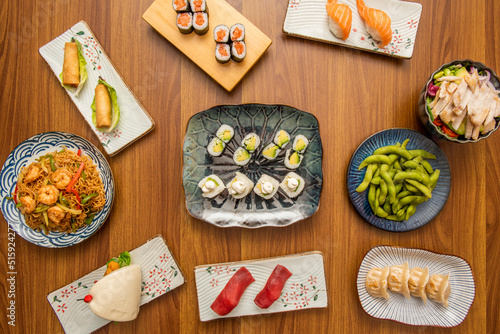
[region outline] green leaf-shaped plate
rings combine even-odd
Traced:
[[[322,184],[322,146],[317,119],[311,114],[288,106],[277,105],[246,104],[236,106],[230,105],[214,107],[193,116],[189,121],[183,149],[183,183],[188,211],[192,216],[220,227],[235,227],[255,228],[267,226],[286,226],[311,216],[318,210]],[[293,171],[305,179],[305,187],[302,193],[294,199],[289,198],[280,188],[272,199],[265,200],[256,195],[253,191],[243,199],[236,200],[225,190],[213,199],[204,198],[198,184],[200,180],[211,174],[216,174],[227,184],[234,176],[237,171],[244,174],[256,183],[263,173],[269,175],[281,182],[288,172]],[[307,137],[310,142],[300,166],[296,170],[287,169],[283,162],[286,150],[290,148],[291,144],[287,145],[273,161],[266,160],[261,153],[263,147],[272,141],[276,133],[281,128],[290,134],[292,142],[295,136],[301,134]],[[233,160],[233,153],[239,147],[244,136],[252,131],[261,137],[261,144],[246,166],[237,166]],[[223,123],[232,126],[235,132],[233,139],[228,143],[222,155],[216,158],[209,155],[206,148],[211,139],[216,136],[216,132]]]

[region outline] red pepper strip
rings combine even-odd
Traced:
[[[221,292],[217,297],[211,306],[212,310],[216,313],[221,316],[227,315],[229,313],[237,306],[239,302],[241,297],[248,286],[255,280],[249,271],[245,267],[241,267],[231,278]]]
[[[14,192],[13,199],[16,205],[18,204],[17,197],[18,188],[18,184],[16,184],[15,190]]]
[[[445,125],[442,125],[441,128],[444,133],[451,137],[455,137],[454,138],[459,136],[459,135],[450,129]]]
[[[80,156],[81,156],[81,152],[82,153],[80,148],[79,150],[78,148],[77,155]]]
[[[254,301],[256,305],[263,309],[266,309],[272,305],[280,296],[282,291],[285,284],[288,279],[292,274],[287,268],[283,266],[278,264],[273,271],[268,279],[266,284],[256,297]]]
[[[75,175],[68,185],[66,189],[66,192],[70,192],[72,188],[77,181],[81,174],[85,166],[85,164],[83,161],[80,166]]]
[[[71,191],[75,196],[77,200],[77,210],[80,210],[80,206],[81,200],[79,195],[77,191],[73,188],[72,187]]]
[[[433,124],[434,124],[439,127],[443,125],[443,122],[439,119],[441,118],[435,118]]]

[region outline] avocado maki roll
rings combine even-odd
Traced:
[[[281,149],[277,145],[273,143],[269,143],[268,145],[263,148],[262,154],[266,159],[270,160],[274,160],[278,155],[281,151]]]
[[[216,43],[228,43],[229,39],[229,28],[225,25],[222,24],[215,27],[213,32],[214,36],[214,39]]]
[[[206,0],[191,0],[189,1],[190,7],[192,12],[207,12],[208,8],[206,2]]]
[[[290,149],[286,151],[284,162],[285,166],[290,169],[295,169],[299,167],[303,159],[303,155],[302,155],[297,152],[293,152],[293,154],[291,149]]]
[[[280,148],[284,148],[289,142],[290,140],[290,136],[287,132],[283,130],[279,130],[276,134],[274,138],[274,143],[280,147]]]
[[[220,126],[215,135],[225,143],[229,142],[233,137],[234,135],[234,130],[231,126],[224,124]]]
[[[228,63],[231,58],[230,48],[229,44],[221,43],[217,43],[216,46],[215,50],[215,54],[216,60],[220,63]]]
[[[242,141],[241,146],[245,148],[248,152],[253,153],[260,145],[260,138],[257,134],[253,133],[251,133],[246,135]]]
[[[193,24],[192,13],[188,12],[177,13],[177,18],[176,23],[178,28],[180,32],[184,34],[188,34],[192,32],[193,30]]]
[[[254,186],[254,183],[247,177],[243,173],[236,172],[235,176],[226,186],[230,195],[237,199],[243,198],[249,194]]]
[[[221,155],[223,152],[225,148],[225,144],[221,139],[217,138],[213,138],[210,142],[207,147],[207,150],[209,154],[216,157]]]
[[[303,154],[309,144],[309,142],[307,138],[305,136],[301,135],[297,135],[294,139],[292,147],[293,150],[299,153]]]
[[[254,188],[254,192],[259,196],[265,199],[269,199],[273,197],[276,193],[279,187],[279,182],[275,179],[269,175],[263,174],[259,180]]]
[[[246,165],[250,160],[252,156],[246,149],[242,147],[238,147],[234,153],[233,158],[234,161],[236,165],[242,166]]]
[[[212,198],[216,196],[222,192],[225,188],[223,181],[217,176],[217,175],[213,174],[208,176],[203,179],[198,183],[198,187],[201,188],[202,192],[202,196],[208,198]]]
[[[238,23],[230,27],[230,39],[232,42],[237,41],[243,41],[245,38],[245,29],[243,25],[239,23]]]
[[[242,41],[236,41],[232,43],[231,50],[231,57],[235,62],[239,62],[243,61],[246,56],[246,46],[244,42]]]
[[[303,190],[305,185],[305,182],[303,178],[297,174],[293,172],[289,172],[284,178],[280,184],[280,188],[285,192],[288,197],[293,198],[297,197]]]
[[[172,0],[172,4],[174,9],[176,12],[180,12],[189,11],[190,9],[188,0]]]
[[[209,29],[208,13],[204,12],[194,12],[193,15],[193,26],[195,33],[199,35],[203,35],[207,33]]]

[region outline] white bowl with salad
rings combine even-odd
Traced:
[[[419,102],[419,115],[422,122],[431,133],[441,138],[455,142],[462,143],[476,142],[489,136],[500,126],[500,80],[495,72],[481,63],[466,59],[454,61],[443,65],[431,75],[421,94]]]

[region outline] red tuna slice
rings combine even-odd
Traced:
[[[287,268],[283,266],[278,264],[273,271],[268,279],[267,283],[264,287],[259,293],[254,300],[255,304],[261,308],[266,309],[272,305],[280,296],[283,288],[285,284],[288,279],[292,274]]]
[[[219,315],[222,316],[226,315],[232,311],[238,304],[244,292],[251,283],[255,281],[255,280],[249,271],[245,267],[241,267],[231,278],[221,292],[217,297],[211,306],[212,310]]]

